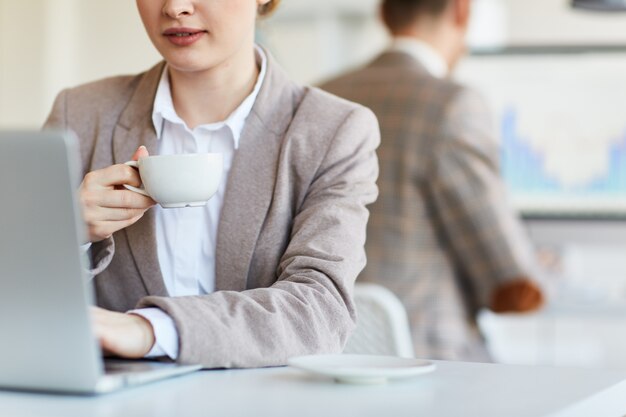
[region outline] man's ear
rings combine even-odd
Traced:
[[[463,28],[467,27],[469,23],[470,13],[470,4],[472,0],[452,0],[452,10],[454,17],[454,21],[456,25]]]

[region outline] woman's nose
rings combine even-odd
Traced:
[[[167,0],[164,4],[162,12],[165,15],[174,19],[180,18],[181,16],[185,16],[193,14],[194,10],[193,1],[189,0]]]

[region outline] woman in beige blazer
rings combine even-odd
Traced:
[[[109,354],[132,358],[163,355],[184,363],[200,363],[207,367],[252,367],[284,364],[291,355],[340,352],[355,320],[352,292],[354,280],[365,264],[364,249],[367,205],[376,199],[378,127],[374,115],[363,107],[290,81],[267,52],[253,44],[256,15],[265,14],[275,7],[278,0],[136,0],[147,33],[165,60],[143,74],[110,78],[60,92],[45,127],[73,130],[79,138],[84,179],[79,192],[84,219],[88,227],[97,305],[92,314],[101,346]],[[224,191],[213,208],[218,220],[197,223],[202,232],[192,239],[188,250],[177,247],[163,230],[177,226],[171,212],[188,222],[193,209],[165,212],[150,199],[122,188],[121,184],[140,185],[138,173],[123,162],[162,152],[166,142],[178,152],[189,151],[179,146],[183,137],[201,142],[203,132],[234,140],[222,185]],[[176,268],[194,256],[203,274],[186,276],[198,290],[182,294],[175,290],[183,273]],[[206,234],[215,236],[215,246],[198,249]],[[214,266],[204,265],[202,259],[214,259]]]

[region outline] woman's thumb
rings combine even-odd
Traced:
[[[142,146],[139,147],[133,155],[131,159],[134,161],[136,161],[140,158],[149,156],[149,153],[146,147],[142,145]]]

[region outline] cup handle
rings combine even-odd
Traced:
[[[142,188],[138,188],[127,184],[123,184],[124,187],[129,190],[143,195],[148,197],[152,197]],[[124,164],[135,168],[138,168],[138,164],[137,161],[128,161]]]

